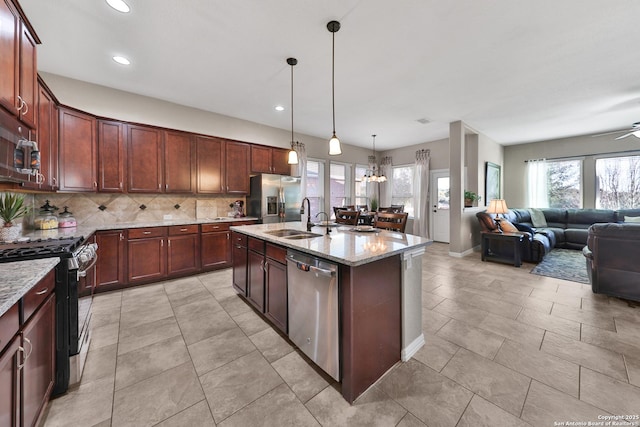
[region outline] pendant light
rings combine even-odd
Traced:
[[[329,155],[338,155],[342,154],[340,143],[335,131],[335,86],[334,82],[335,78],[335,70],[334,72],[335,64],[335,34],[340,28],[340,23],[337,21],[331,21],[327,24],[327,28],[332,34],[332,101],[333,123],[333,133],[331,138],[329,142]]]
[[[294,93],[293,78],[293,68],[298,62],[296,58],[287,58],[286,62],[291,66],[291,121],[291,149],[288,154],[288,164],[298,164],[298,157],[295,147],[297,144],[294,140],[294,121],[293,117],[294,105],[293,91]]]
[[[375,139],[377,135],[373,134],[372,136],[373,142],[373,155],[369,157],[369,161],[372,165],[372,169],[367,169],[367,170],[363,178],[364,182],[383,182],[387,181],[386,176],[382,174],[378,175],[377,169],[378,171],[375,144]]]

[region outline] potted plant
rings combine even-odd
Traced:
[[[481,196],[477,195],[477,193],[470,191],[465,190],[464,195],[464,206],[467,207],[472,207],[474,203],[474,202],[479,201],[481,200]]]
[[[371,206],[370,207],[370,211],[372,212],[376,212],[378,207],[377,197],[372,197],[370,201]]]
[[[0,195],[0,218],[3,222],[2,228],[0,226],[0,241],[11,241],[15,240],[19,237],[21,229],[20,225],[15,225],[14,221],[24,216],[29,212],[29,208],[24,204],[25,196],[16,194],[7,193]]]

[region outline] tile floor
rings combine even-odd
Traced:
[[[234,293],[230,285],[231,271],[227,270],[96,296],[93,339],[81,385],[51,402],[43,424],[49,426],[307,426],[554,426],[554,422],[597,421],[603,415],[638,415],[640,411],[640,305],[591,293],[589,286],[529,274],[532,264],[516,268],[501,264],[481,262],[477,253],[461,259],[448,256],[448,245],[436,244],[429,247],[423,261],[423,326],[427,344],[407,363],[399,363],[351,406],[340,395],[338,386],[311,365],[283,338]]]

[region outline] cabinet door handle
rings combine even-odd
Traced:
[[[31,342],[27,337],[23,337],[25,343],[29,344],[29,350],[27,354],[25,356],[25,362],[31,355],[33,350],[33,346]]]
[[[97,187],[97,181],[94,181],[93,184],[94,187]]]
[[[217,226],[212,226],[212,229],[218,229],[221,227]]]
[[[22,115],[26,115],[29,110],[28,105],[23,99],[23,105],[25,108],[26,109],[22,112],[21,113]]]
[[[49,288],[44,288],[43,290],[36,292],[36,295],[42,295],[47,293],[48,289]]]
[[[168,239],[168,247],[171,247],[171,239]]]
[[[20,112],[24,106],[25,104],[25,103],[21,96],[19,95],[18,94],[17,99],[19,102],[19,106],[16,107],[18,112]]]
[[[266,272],[268,272],[268,267],[269,263],[267,262],[265,262],[264,265],[263,270]]]
[[[119,237],[121,241],[125,239],[124,238],[123,233],[119,233]]]
[[[122,189],[123,188],[123,184],[121,181],[119,184],[119,188]]]
[[[185,232],[189,230],[186,228],[181,228],[180,230],[181,232]]]
[[[164,245],[164,241],[165,240],[161,239],[161,247],[165,246]]]
[[[230,234],[228,233],[226,233],[227,237],[227,240],[231,239],[230,238]]]
[[[152,233],[149,231],[144,231],[143,233],[144,235],[148,235]]]
[[[17,371],[19,372],[24,367],[26,359],[25,355],[25,351],[23,347],[21,346],[19,346],[17,351],[22,353],[23,355],[22,362],[18,361],[20,360],[19,355],[18,358]]]
[[[52,181],[54,185],[57,183],[57,178],[53,177],[52,176]]]
[[[169,185],[167,184],[165,184],[165,189],[168,190],[169,189]]]

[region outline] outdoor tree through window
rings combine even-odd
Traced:
[[[582,208],[581,176],[582,160],[563,160],[561,161],[549,161],[547,164],[547,175],[548,203],[550,208]]]
[[[623,157],[596,159],[596,172],[598,179],[598,186],[596,200],[596,208],[601,209],[628,209],[640,207],[640,156],[627,156]]]

